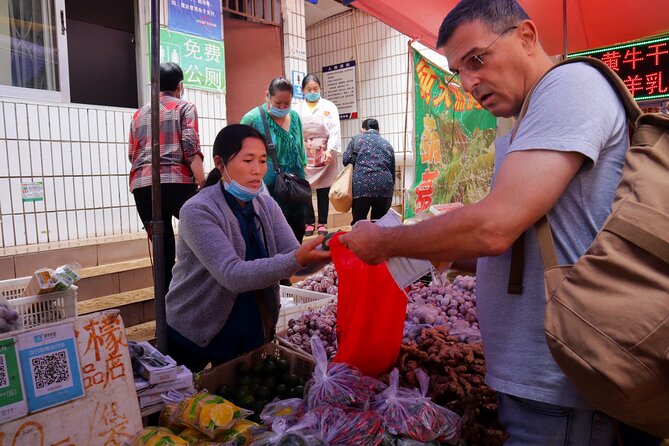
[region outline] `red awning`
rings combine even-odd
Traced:
[[[669,32],[669,2],[665,0],[639,0],[634,2],[627,0],[567,0],[568,22],[568,52],[576,52]],[[354,0],[353,6],[373,16],[397,30],[435,50],[438,30],[445,15],[457,4],[459,0]],[[563,0],[518,0],[538,27],[540,42],[549,55],[563,54]]]

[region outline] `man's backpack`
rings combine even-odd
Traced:
[[[567,60],[556,66],[568,63],[585,62],[598,69],[619,94],[634,132],[610,214],[589,248],[574,265],[559,266],[548,219],[543,218],[535,225],[544,263],[547,302],[544,325],[548,346],[558,365],[585,398],[597,409],[632,426],[660,437],[669,437],[669,116],[657,113],[643,113],[619,77],[607,66],[597,59],[584,57]],[[517,253],[521,238],[514,246],[509,288],[523,276]]]

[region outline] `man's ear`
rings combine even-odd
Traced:
[[[523,48],[529,51],[533,51],[539,44],[538,31],[535,23],[529,19],[521,22],[518,26],[517,32],[522,44]]]

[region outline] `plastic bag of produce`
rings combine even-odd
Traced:
[[[272,430],[253,442],[250,446],[327,446],[327,444],[317,431],[317,418],[311,414],[307,414],[296,424],[290,427],[284,418],[276,418],[272,424]]]
[[[186,440],[173,433],[171,430],[161,427],[148,427],[144,429],[128,443],[132,446],[148,446],[171,445],[189,445],[190,443]]]
[[[179,404],[178,410],[176,413],[180,422],[185,425],[196,429],[213,439],[223,432],[229,429],[240,419],[245,418],[254,412],[238,407],[231,402],[217,395],[212,394],[206,392],[200,392],[183,399]]]
[[[339,241],[339,234],[335,234],[330,243],[331,255],[338,273],[338,302],[337,321],[338,351],[334,361],[349,364],[358,368],[363,374],[375,377],[388,371],[396,362],[402,340],[407,301],[407,296],[397,285],[385,264],[375,265],[368,265],[358,258]]]
[[[444,440],[450,440],[456,437],[459,431],[460,420],[457,415],[433,403],[425,396],[428,390],[429,378],[422,370],[417,371],[417,375],[421,388],[420,392],[399,387],[399,371],[395,369],[390,374],[389,385],[388,389],[378,396],[372,399],[371,407],[378,412],[384,420],[385,429],[391,434],[425,443],[444,437]]]
[[[320,433],[329,446],[346,446],[350,445],[363,446],[376,446],[382,444],[384,437],[383,420],[376,412],[368,410],[346,410],[335,407],[324,406],[312,412],[319,418]]]
[[[257,431],[261,429],[260,425],[251,421],[244,419],[238,419],[231,428],[224,431],[216,437],[217,440],[221,440],[232,445],[239,446],[246,446],[251,444],[253,437]]]
[[[264,424],[271,425],[275,419],[280,418],[285,419],[288,426],[291,426],[297,423],[305,413],[304,401],[300,398],[293,398],[289,399],[283,400],[276,399],[272,402],[266,405],[260,414],[260,418]]]
[[[355,368],[343,363],[329,363],[323,346],[319,337],[315,335],[311,338],[312,352],[316,363],[312,378],[305,385],[305,399],[308,410],[323,405],[329,405],[351,407],[362,409],[368,409],[370,394],[369,390],[363,381],[360,372]]]

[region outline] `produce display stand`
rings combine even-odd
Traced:
[[[69,324],[73,330],[84,396],[56,406],[35,412],[0,425],[0,444],[15,445],[83,445],[91,446],[120,445],[142,429],[140,413],[134,386],[132,369],[123,322],[117,309],[22,330],[3,334],[0,339],[15,338],[25,333],[35,333],[35,337],[51,328],[56,328]]]

